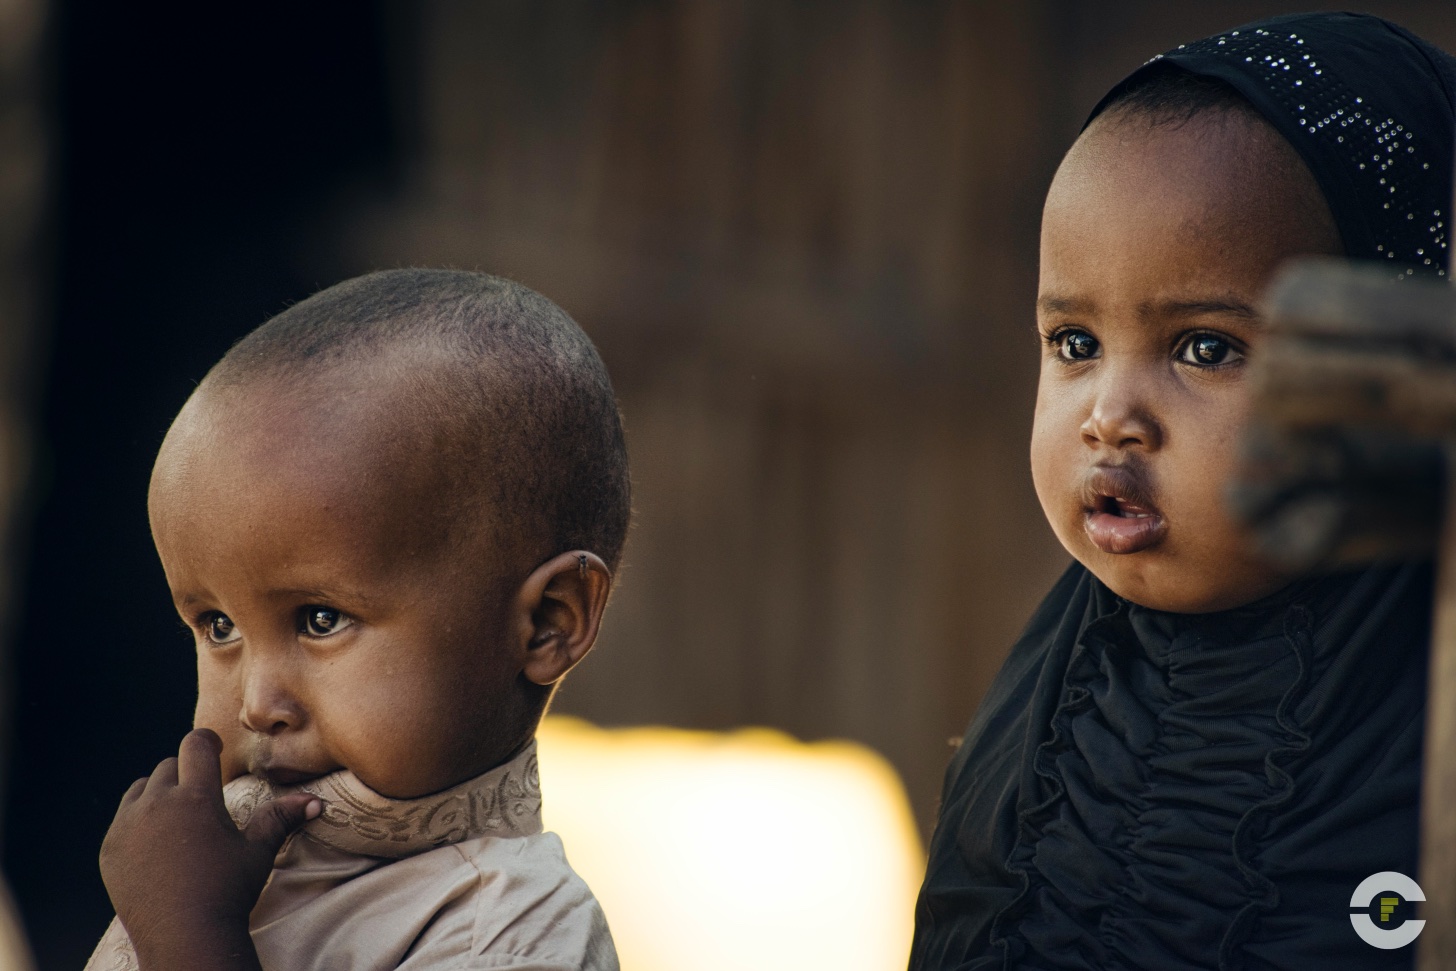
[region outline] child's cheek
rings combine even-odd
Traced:
[[[1075,419],[1075,405],[1066,389],[1057,387],[1054,381],[1044,376],[1039,385],[1030,446],[1030,455],[1033,484],[1045,517],[1064,547],[1076,555],[1073,545],[1076,539],[1075,520],[1079,502],[1074,492],[1074,468],[1080,443],[1079,424]]]
[[[224,747],[221,758],[224,783],[246,773],[245,757],[240,743],[238,723],[242,700],[226,671],[207,663],[208,659],[204,657],[199,665],[199,687],[198,700],[194,715],[193,728],[209,728],[221,738]]]

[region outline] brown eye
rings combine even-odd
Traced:
[[[1230,341],[1217,335],[1205,334],[1196,335],[1183,345],[1179,358],[1183,362],[1197,366],[1210,367],[1233,363],[1242,359],[1243,355],[1236,349]]]
[[[208,641],[215,645],[225,645],[241,638],[232,620],[222,613],[214,613],[204,621],[205,635]]]
[[[307,607],[303,613],[303,633],[315,637],[326,637],[351,625],[352,621],[338,610],[325,607]]]
[[[1062,333],[1057,339],[1059,354],[1064,360],[1073,361],[1087,360],[1096,357],[1100,347],[1098,341],[1087,332],[1074,330]]]

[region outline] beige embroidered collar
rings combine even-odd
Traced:
[[[306,790],[324,801],[323,814],[306,824],[302,832],[311,839],[354,854],[400,859],[438,846],[484,836],[517,837],[539,833],[541,799],[535,741],[531,742],[513,759],[481,775],[437,793],[412,799],[391,799],[370,789],[348,770],[340,770],[293,787],[277,787],[251,774],[232,780],[223,793],[230,812],[241,827],[259,806],[277,794]]]

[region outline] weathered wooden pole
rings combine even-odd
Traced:
[[[1425,971],[1456,968],[1456,475],[1447,474],[1440,565],[1437,576],[1423,777],[1421,883],[1427,896],[1424,914],[1427,924],[1420,942],[1420,967]],[[1448,437],[1446,448],[1448,470],[1456,468],[1456,438]]]
[[[1435,554],[1438,558],[1422,790],[1420,885],[1424,893],[1418,966],[1424,971],[1456,969],[1456,291],[1440,283],[1413,279],[1394,280],[1386,269],[1320,259],[1296,264],[1280,275],[1267,300],[1271,336],[1250,375],[1255,401],[1243,474],[1231,497],[1236,509],[1250,521],[1269,552],[1295,568]]]

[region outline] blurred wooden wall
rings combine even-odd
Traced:
[[[47,4],[40,0],[0,0],[0,807],[4,802],[13,699],[11,638],[16,596],[23,590],[21,550],[26,536],[26,488],[31,462],[31,412],[45,320],[48,273],[48,235],[45,230],[47,167],[51,155],[45,111],[47,105],[42,58],[42,33]],[[0,928],[0,964],[4,963],[4,932]]]
[[[843,735],[872,745],[898,765],[927,828],[949,750],[1025,619],[1066,560],[1043,521],[1030,484],[1026,455],[1038,357],[1032,317],[1040,198],[1061,155],[1102,90],[1151,55],[1176,43],[1300,5],[1028,2],[700,0],[649,2],[403,0],[394,6],[399,115],[414,147],[402,194],[350,205],[339,221],[340,257],[320,260],[321,278],[398,264],[456,265],[510,276],[540,290],[570,311],[601,346],[621,398],[634,463],[636,522],[621,583],[597,651],[561,692],[558,708],[608,725],[649,722],[712,728],[768,723],[807,738]],[[1448,0],[1372,5],[1450,49],[1456,41]]]
[[[50,154],[41,42],[46,6],[43,0],[0,0],[0,806],[4,805],[11,745],[11,713],[15,705],[12,652],[12,624],[23,583],[20,552],[26,532],[27,488],[31,464],[31,437],[34,379],[43,329],[45,284],[49,283],[47,241],[43,218],[46,214],[46,164]],[[0,969],[29,971],[33,964],[5,874],[0,874]]]

